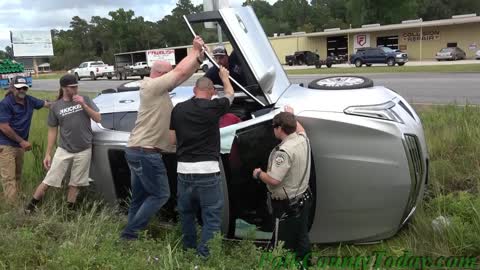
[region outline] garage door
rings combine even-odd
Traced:
[[[348,52],[347,43],[348,45],[348,40],[347,36],[336,36],[332,37],[327,37],[327,55],[331,55],[332,53],[338,56],[347,56]]]
[[[389,36],[377,37],[377,47],[382,47],[380,46],[388,47],[395,50],[398,49],[399,49],[398,40],[398,35],[394,36]]]

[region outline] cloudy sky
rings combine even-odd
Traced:
[[[3,50],[5,46],[10,45],[9,31],[20,30],[37,30],[64,29],[68,28],[72,17],[78,16],[88,21],[93,16],[97,16],[108,17],[108,12],[119,8],[130,9],[134,11],[136,16],[142,16],[147,20],[154,21],[158,21],[166,15],[171,13],[171,10],[176,6],[177,0],[74,0],[0,0],[0,15],[2,19],[0,22],[0,49]],[[229,0],[230,6],[241,6],[244,0]],[[196,5],[203,3],[203,0],[190,0]],[[272,3],[276,0],[268,0]]]

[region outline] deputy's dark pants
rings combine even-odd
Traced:
[[[304,256],[310,252],[310,242],[308,236],[308,218],[310,211],[312,202],[312,198],[310,198],[305,201],[305,205],[297,217],[288,217],[284,219],[279,221],[278,236],[277,241],[284,241],[284,248],[288,249],[296,253],[297,258],[303,260]],[[274,210],[274,212],[279,211],[288,207],[288,200],[272,200],[272,207]],[[275,231],[270,242],[274,243],[275,239]]]

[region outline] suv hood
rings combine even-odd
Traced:
[[[267,105],[275,103],[283,93],[291,84],[276,55],[271,45],[252,8],[248,7],[230,8],[194,14],[186,16],[188,23],[218,22],[228,37],[232,46],[240,59],[240,63],[243,63],[242,67],[246,73],[252,75],[260,89],[255,89],[250,92],[261,100]]]

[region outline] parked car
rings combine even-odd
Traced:
[[[429,159],[422,124],[420,118],[406,100],[394,91],[382,86],[374,86],[371,79],[355,76],[337,76],[315,79],[306,87],[291,83],[269,42],[252,8],[248,6],[199,13],[186,16],[187,24],[191,24],[214,20],[221,25],[238,57],[246,76],[246,86],[235,92],[235,98],[229,112],[238,116],[242,122],[220,129],[221,139],[221,158],[220,162],[225,204],[223,211],[222,230],[228,237],[242,237],[242,224],[248,223],[256,230],[256,239],[267,239],[271,237],[274,225],[266,203],[267,190],[265,184],[252,178],[251,172],[258,167],[266,169],[269,154],[278,142],[273,133],[272,119],[287,104],[293,107],[299,120],[305,128],[311,143],[311,167],[309,185],[313,195],[313,206],[309,216],[309,235],[312,243],[353,242],[370,242],[392,237],[411,218],[422,199],[428,176]],[[129,201],[130,173],[124,157],[124,150],[135,121],[139,104],[139,91],[114,92],[98,95],[94,100],[102,115],[101,123],[91,123],[94,136],[90,176],[94,181],[94,188],[110,203]],[[163,153],[172,192],[170,203],[163,207],[162,214],[175,216],[176,180],[176,156],[172,153]],[[182,86],[172,90],[169,94],[174,105],[193,97],[192,87]],[[224,92],[220,88],[217,96],[222,96]],[[230,152],[234,144],[237,151]]]
[[[309,66],[314,65],[318,68],[319,68],[323,65],[325,65],[330,68],[332,66],[333,62],[333,58],[328,58],[325,60],[321,60],[319,55],[318,54],[311,51],[296,51],[293,55],[289,55],[285,56],[285,63],[290,66],[297,65],[305,65]]]
[[[480,50],[478,50],[475,55],[475,59],[480,60]]]
[[[436,53],[436,57],[435,57],[438,61],[445,60],[459,60],[464,59],[466,58],[466,54],[463,50],[458,47],[449,47],[445,48],[442,48],[440,51]]]
[[[75,68],[73,72],[79,81],[82,78],[87,78],[87,77],[93,80],[95,80],[100,77],[107,77],[109,80],[113,78],[114,72],[114,67],[112,66],[107,65],[102,61],[91,61],[87,62],[84,62],[80,64],[78,68]]]
[[[377,48],[359,48],[355,53],[351,55],[350,60],[351,64],[355,64],[356,67],[360,67],[364,64],[369,67],[373,64],[380,64],[384,63],[390,66],[395,66],[395,64],[402,66],[408,62],[408,57],[407,53],[401,52],[397,52],[388,47],[381,47]]]

